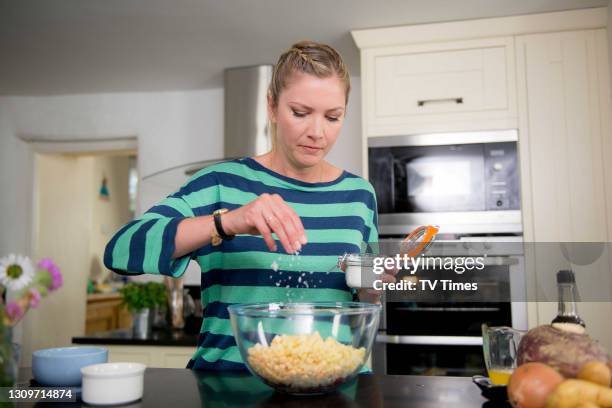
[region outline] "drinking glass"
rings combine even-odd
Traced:
[[[498,385],[506,385],[513,371],[517,365],[517,352],[520,340],[526,332],[505,326],[491,327],[483,323],[482,327],[483,347],[484,359],[489,377],[492,383]]]

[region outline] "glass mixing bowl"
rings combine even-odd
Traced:
[[[243,360],[250,371],[264,382],[279,392],[294,394],[319,394],[333,391],[339,386],[355,377],[363,367],[369,355],[378,327],[381,305],[355,302],[312,302],[310,303],[264,303],[232,305],[228,307],[234,336]]]

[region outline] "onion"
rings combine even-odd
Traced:
[[[510,377],[507,390],[509,400],[512,406],[516,408],[545,408],[547,397],[555,388],[559,384],[563,381],[563,377],[554,369],[542,363],[528,363],[518,367]]]

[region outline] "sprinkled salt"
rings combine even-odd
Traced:
[[[278,263],[275,261],[273,261],[271,265],[271,268],[276,272],[278,271],[279,267]]]

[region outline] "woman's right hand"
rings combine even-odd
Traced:
[[[223,214],[221,218],[223,229],[228,235],[244,234],[261,235],[271,251],[276,251],[277,247],[271,233],[275,233],[287,253],[296,253],[307,241],[303,225],[298,215],[283,199],[280,195],[264,193],[254,200],[243,206]]]

